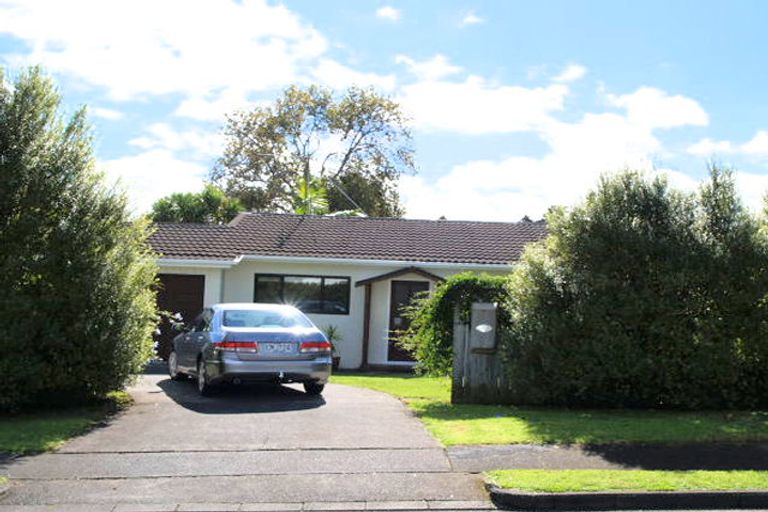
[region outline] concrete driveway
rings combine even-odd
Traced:
[[[478,474],[454,472],[445,451],[398,400],[379,392],[329,384],[323,397],[310,397],[294,386],[257,386],[228,389],[214,398],[200,398],[192,382],[171,382],[163,373],[145,374],[131,391],[137,404],[108,425],[74,440],[57,452],[18,459],[6,468],[12,479],[11,489],[0,501],[0,511],[32,510],[29,505],[56,505],[51,510],[199,510],[340,510],[488,509],[489,505]]]

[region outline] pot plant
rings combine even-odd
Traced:
[[[338,328],[336,325],[327,325],[323,330],[328,340],[331,344],[332,350],[332,370],[335,371],[339,369],[340,361],[340,356],[339,356],[336,348],[336,344],[342,340],[342,338]]]

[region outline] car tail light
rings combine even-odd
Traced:
[[[223,341],[214,344],[214,348],[221,351],[238,351],[249,352],[253,353],[258,351],[258,342],[234,341]]]
[[[331,353],[331,344],[326,341],[311,341],[309,342],[302,342],[300,346],[300,353]]]

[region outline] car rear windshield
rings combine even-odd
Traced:
[[[267,328],[310,328],[314,325],[305,317],[301,313],[293,311],[248,310],[228,310],[223,313],[222,323],[226,327]]]

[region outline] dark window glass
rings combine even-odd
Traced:
[[[282,303],[282,278],[279,276],[268,276],[260,275],[256,277],[255,298],[255,302],[262,303]]]
[[[349,280],[342,278],[325,278],[323,290],[323,312],[327,314],[347,314],[349,307]]]
[[[321,312],[322,306],[322,278],[316,277],[284,276],[284,303],[293,305],[303,312],[312,313],[316,313]]]
[[[254,301],[262,303],[283,303],[293,305],[305,313],[334,314],[349,314],[350,278],[340,277],[306,276],[285,275],[255,275]]]

